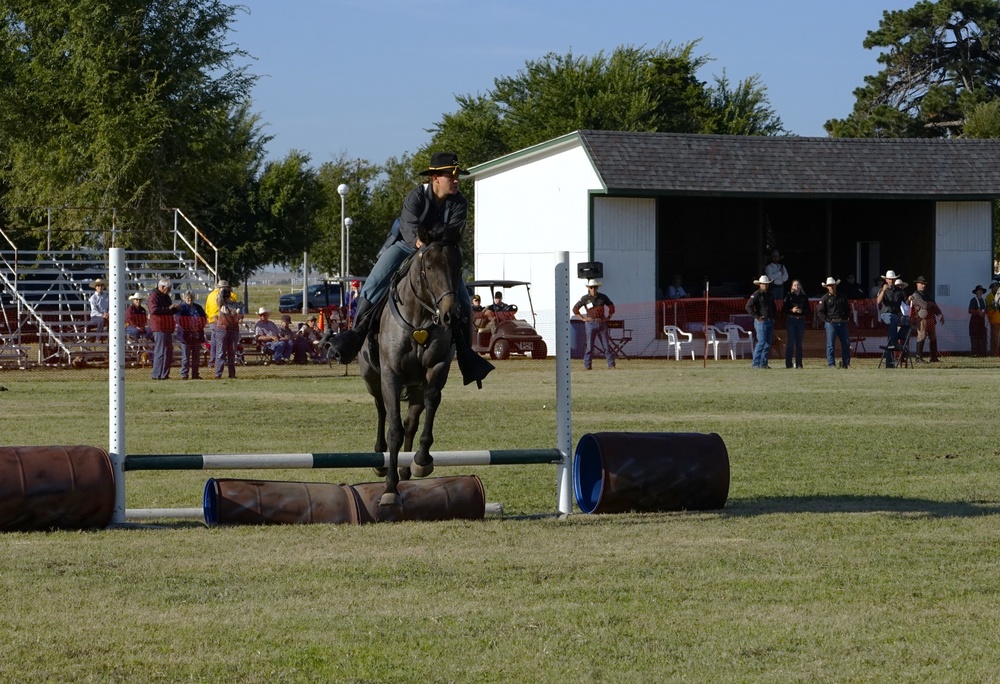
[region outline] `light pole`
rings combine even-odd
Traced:
[[[337,191],[341,198],[341,221],[340,264],[340,272],[339,274],[342,284],[345,276],[346,262],[345,258],[346,230],[345,199],[350,187],[346,184],[339,184]]]
[[[348,217],[343,221],[346,228],[345,259],[345,272],[344,270],[345,278],[350,276],[350,232],[353,225],[353,218]]]
[[[303,316],[308,315],[308,296],[307,292],[308,288],[308,252],[304,250],[303,257],[303,274],[302,305],[302,312]]]

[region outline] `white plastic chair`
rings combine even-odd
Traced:
[[[694,360],[693,335],[678,328],[672,325],[664,325],[663,330],[669,345],[673,348],[675,359],[679,361],[682,355],[686,356],[686,352],[690,351],[692,360]]]
[[[740,326],[736,324],[727,324],[724,329],[726,333],[731,347],[734,360],[737,353],[741,359],[745,358],[743,350],[745,346],[748,355],[752,356],[754,347],[753,332],[745,330]]]
[[[718,361],[720,346],[724,349],[728,348],[729,355],[732,360],[735,360],[735,352],[733,343],[730,337],[731,333],[724,332],[715,326],[709,325],[706,330],[706,340],[708,348],[712,349],[714,353],[714,360]]]

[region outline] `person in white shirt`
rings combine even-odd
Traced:
[[[785,265],[780,262],[783,258],[779,251],[776,249],[771,252],[771,261],[764,268],[764,273],[771,280],[770,290],[776,301],[783,301],[784,293],[784,285],[789,279],[788,272]]]

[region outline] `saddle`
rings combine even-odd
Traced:
[[[392,274],[387,294],[377,302],[373,302],[370,311],[370,322],[366,339],[367,345],[363,348],[361,353],[366,354],[366,360],[370,366],[380,371],[378,335],[380,328],[381,315],[390,297],[398,300],[397,291],[399,283],[408,271],[412,262],[419,252],[415,252],[405,258],[397,270]]]

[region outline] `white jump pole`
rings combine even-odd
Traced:
[[[570,347],[569,286],[569,251],[563,251],[555,253],[555,303],[556,339],[556,379],[557,403],[556,447],[562,454],[562,460],[558,467],[557,475],[558,497],[558,512],[563,515],[571,514],[573,506],[572,499],[572,432]]]
[[[109,315],[108,327],[109,351],[109,455],[112,465],[115,484],[115,499],[111,525],[120,525],[125,523],[125,480],[124,471],[125,447],[125,347],[122,303],[124,299],[125,273],[125,250],[121,248],[111,248],[109,252]]]

